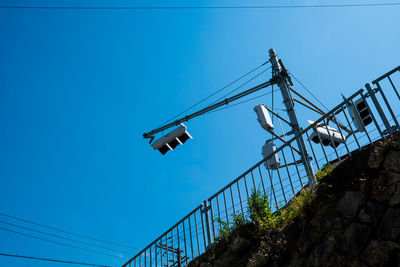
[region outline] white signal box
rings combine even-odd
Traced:
[[[260,124],[262,128],[269,132],[273,132],[274,131],[274,127],[268,111],[266,107],[262,104],[258,104],[258,105],[254,107],[254,111],[256,112],[257,116],[257,120]]]
[[[192,139],[191,135],[186,131],[187,127],[183,124],[182,124],[167,134],[154,141],[151,145],[155,150],[159,150],[163,155],[167,153],[170,150],[172,150],[180,144],[183,145],[188,139]]]
[[[265,160],[268,156],[268,158],[264,163],[265,167],[268,169],[276,170],[280,165],[280,159],[277,152],[274,155],[270,156],[272,153],[276,151],[276,147],[275,144],[271,143],[265,143],[263,147],[262,148],[262,155]]]
[[[335,148],[341,144],[346,142],[346,137],[342,135],[341,134],[338,130],[332,127],[325,125],[317,124],[313,132],[310,136],[310,139],[315,143],[320,143],[320,139],[321,140],[323,145],[326,146],[330,145],[330,146]],[[307,121],[311,124],[315,123],[312,121]]]

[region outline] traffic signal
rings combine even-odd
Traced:
[[[360,132],[365,131],[365,126],[366,126],[372,122],[372,118],[367,105],[363,98],[357,99],[359,100],[354,101],[354,106],[350,105],[347,107],[349,107],[350,115],[353,121],[357,128]]]
[[[173,130],[167,134],[161,137],[152,143],[151,145],[156,151],[156,149],[160,151],[163,155],[167,153],[170,150],[174,150],[179,144],[183,145],[188,139],[192,139],[191,135],[187,132],[186,128],[188,128],[183,124],[180,125]]]
[[[335,148],[341,144],[346,142],[346,137],[341,134],[338,130],[332,127],[325,125],[317,124],[314,128],[314,132],[310,135],[310,139],[315,143],[318,143],[323,142],[321,143],[325,146],[329,146],[328,145],[334,148]],[[314,122],[310,121],[308,122],[311,124]]]
[[[277,169],[280,165],[280,159],[278,155],[278,153],[275,153],[273,156],[267,157],[277,150],[275,144],[271,143],[265,143],[263,147],[262,148],[262,155],[265,160],[268,157],[264,164],[267,169],[271,169],[273,170]]]
[[[263,104],[260,104],[254,107],[254,109],[257,115],[257,120],[260,124],[262,128],[269,132],[273,132],[274,131],[274,127],[271,119],[269,115],[269,113],[267,109]]]

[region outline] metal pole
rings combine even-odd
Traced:
[[[206,248],[211,245],[211,238],[210,223],[208,211],[209,209],[208,203],[205,199],[204,202],[204,211],[206,227],[207,241],[207,246]]]
[[[384,124],[386,129],[389,134],[392,134],[393,132],[392,128],[389,122],[380,105],[376,97],[375,92],[371,87],[369,83],[366,83],[365,86],[368,92],[368,94],[371,98],[375,106],[378,113]],[[364,101],[366,101],[365,99]]]
[[[274,76],[279,78],[279,82],[278,85],[280,88],[284,101],[291,124],[294,135],[297,136],[301,131],[293,105],[293,101],[291,96],[289,92],[289,89],[282,74],[282,69],[278,61],[276,52],[273,48],[269,50],[270,61],[272,65],[273,73]],[[316,181],[314,171],[302,136],[300,136],[296,139],[300,152],[301,150],[301,157],[307,173],[310,185],[312,187],[316,185]]]

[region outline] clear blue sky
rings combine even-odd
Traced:
[[[51,10],[0,9],[0,212],[74,232],[142,248],[208,197],[261,158],[260,152],[266,136],[254,118],[253,106],[259,102],[270,103],[270,98],[266,97],[233,108],[203,116],[186,124],[194,139],[164,156],[153,150],[140,135],[267,60],[268,49],[273,47],[284,61],[287,68],[303,82],[330,108],[341,101],[341,93],[349,95],[385,72],[400,64],[400,7],[360,7],[331,9],[197,10]],[[0,231],[0,252],[116,265],[126,261]],[[42,262],[0,257],[0,266],[55,266]],[[92,6],[144,4],[146,1],[84,1],[84,5]],[[250,3],[285,4],[346,3],[351,1],[277,1],[269,0]],[[56,5],[54,1],[0,1],[4,4]],[[183,5],[186,1],[151,1],[155,5]],[[219,5],[241,4],[237,1],[220,0]],[[75,5],[80,1],[58,1],[64,5]],[[27,232],[1,223],[1,227]],[[138,251],[133,249],[125,257],[131,257]],[[10,222],[14,221],[0,216],[0,220]],[[269,79],[269,72],[259,82]],[[367,2],[353,0],[354,4]],[[188,1],[197,4],[201,1]]]

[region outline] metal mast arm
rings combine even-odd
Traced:
[[[147,133],[144,133],[143,136],[145,138],[152,138],[154,134],[156,134],[172,127],[176,126],[185,121],[187,121],[201,115],[220,107],[228,104],[243,97],[253,93],[269,86],[278,82],[277,81],[274,77],[267,82],[261,84],[231,97],[223,100],[207,107],[189,115],[170,123],[155,129]]]

